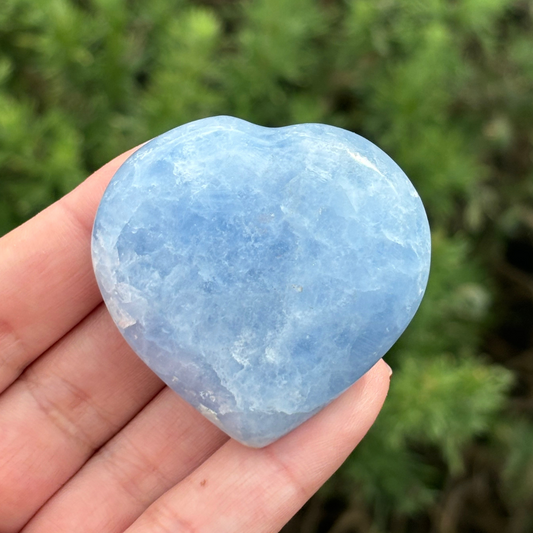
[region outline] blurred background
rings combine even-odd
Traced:
[[[73,188],[91,172],[124,150],[185,122],[215,114],[230,114],[268,127],[317,121],[343,127],[369,138],[392,156],[412,179],[426,205],[433,232],[433,264],[427,295],[413,323],[387,357],[394,371],[389,399],[370,435],[336,474],[285,528],[283,533],[532,533],[533,527],[533,2],[525,0],[45,0],[0,0],[0,235],[10,230]]]

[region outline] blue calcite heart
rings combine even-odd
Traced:
[[[177,128],[154,139],[132,155],[115,174],[102,199],[93,229],[92,251],[97,280],[112,318],[131,347],[167,384],[227,434],[255,448],[270,443],[305,421],[357,380],[383,356],[403,332],[419,306],[427,282],[430,259],[430,236],[427,218],[420,197],[399,167],[381,149],[354,133],[322,124],[306,124],[273,129],[257,126],[236,118],[222,116],[200,120]]]

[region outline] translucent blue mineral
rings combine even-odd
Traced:
[[[111,316],[134,351],[173,389],[227,434],[250,446],[263,447],[302,423],[350,386],[383,356],[403,332],[418,308],[426,286],[430,261],[430,236],[427,218],[419,196],[401,169],[379,148],[356,134],[328,125],[308,124],[277,128],[260,127],[236,118],[220,116],[189,123],[161,135],[138,150],[120,167],[104,194],[94,225],[92,251],[97,280]]]

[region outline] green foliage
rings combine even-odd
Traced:
[[[437,525],[458,480],[473,476],[473,464],[482,459],[482,468],[502,484],[497,503],[513,531],[526,531],[532,521],[533,487],[531,483],[533,430],[533,385],[526,362],[531,360],[533,297],[532,231],[533,227],[533,107],[530,100],[533,93],[533,5],[527,0],[246,0],[232,2],[180,0],[3,0],[0,4],[0,234],[5,233],[69,191],[95,169],[119,153],[179,124],[209,115],[232,114],[263,125],[278,126],[296,122],[325,122],[354,130],[379,144],[401,165],[417,187],[427,207],[433,230],[433,264],[427,295],[413,323],[387,357],[395,371],[389,399],[374,429],[329,485],[366,511],[375,531],[404,531],[397,523],[415,523],[420,513]],[[461,531],[482,530],[478,523],[458,521]],[[520,259],[514,250],[526,250]]]

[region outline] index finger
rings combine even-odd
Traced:
[[[100,302],[101,298],[92,269],[90,254],[90,239],[93,221],[99,202],[108,183],[118,168],[137,147],[116,158],[97,171],[70,193],[21,226],[0,239],[0,393],[9,386],[30,363],[77,324]]]

